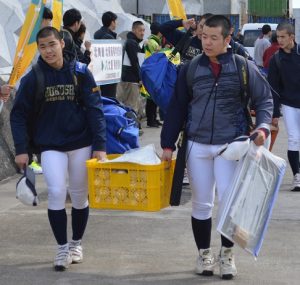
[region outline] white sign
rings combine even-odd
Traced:
[[[89,64],[89,68],[94,76],[95,80],[98,85],[102,85],[120,82],[121,78],[122,66],[122,59],[123,49],[121,40],[91,40],[92,45],[91,50],[91,63]]]

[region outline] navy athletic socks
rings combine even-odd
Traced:
[[[89,207],[87,207],[83,209],[76,209],[72,207],[72,225],[73,235],[72,239],[76,241],[82,239],[88,220],[89,212]]]
[[[191,217],[192,226],[194,237],[198,250],[210,248],[211,237],[212,219],[210,218],[206,220],[200,220],[196,219],[193,217]]]
[[[292,151],[288,150],[287,154],[288,158],[293,174],[294,175],[298,173],[299,173],[299,151]]]
[[[59,210],[52,210],[48,209],[48,218],[53,232],[56,240],[59,245],[63,245],[67,243],[67,218],[66,211],[65,209]]]

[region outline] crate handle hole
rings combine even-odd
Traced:
[[[128,174],[128,170],[126,169],[114,169],[113,168],[112,173],[123,174]]]

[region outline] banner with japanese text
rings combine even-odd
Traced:
[[[121,40],[92,40],[91,57],[91,63],[89,64],[89,68],[93,74],[96,81],[98,85],[102,85],[120,82],[121,78],[123,49],[122,42]]]

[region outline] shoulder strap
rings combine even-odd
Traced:
[[[83,104],[82,92],[81,91],[82,84],[84,77],[85,72],[86,74],[86,68],[87,68],[86,64],[76,61],[74,69],[71,70],[73,80],[75,91],[75,99],[78,104]]]
[[[234,55],[234,59],[236,63],[241,89],[241,99],[244,106],[244,110],[248,126],[248,130],[249,134],[254,128],[254,125],[252,119],[249,106],[251,103],[249,102],[250,100],[249,77],[249,71],[247,59],[239,55],[235,54]]]
[[[247,106],[248,102],[250,98],[249,83],[249,79],[248,81],[249,76],[248,63],[246,59],[240,55],[234,54],[234,60],[235,60],[238,72],[239,80],[240,80],[241,92],[242,99],[246,106]]]
[[[34,95],[34,112],[36,116],[39,116],[43,107],[44,101],[45,81],[44,73],[39,64],[40,63],[35,63],[32,67],[32,69],[34,73],[36,79],[36,83]]]
[[[199,61],[201,57],[201,54],[194,57],[190,62],[187,71],[186,78],[188,89],[189,96],[190,100],[192,99],[193,95],[193,83],[194,75],[196,71]]]
[[[279,51],[276,51],[274,55],[275,62],[278,70],[280,71],[281,67],[281,65]]]

